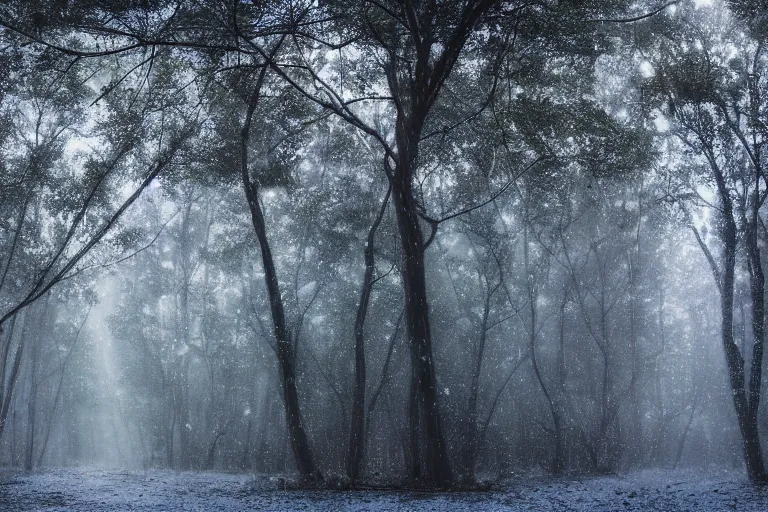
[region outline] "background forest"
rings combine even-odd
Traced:
[[[588,473],[684,466],[743,467],[753,482],[767,478],[760,446],[768,431],[768,414],[760,405],[765,324],[766,199],[768,192],[768,4],[763,0],[510,0],[264,0],[6,0],[0,8],[0,465],[20,467],[91,465],[298,473],[310,479],[451,486],[531,469]]]

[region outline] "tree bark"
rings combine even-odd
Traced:
[[[466,417],[467,423],[464,439],[461,464],[463,472],[463,479],[470,485],[475,480],[475,468],[477,460],[478,446],[478,424],[480,420],[478,413],[478,401],[481,375],[487,335],[491,293],[490,290],[484,299],[483,312],[479,328],[479,338],[476,351],[473,355],[472,371]]]
[[[748,477],[753,482],[765,481],[766,475],[763,463],[758,429],[756,409],[754,415],[751,410],[750,401],[745,382],[744,358],[735,342],[733,329],[735,268],[736,261],[737,227],[734,217],[733,202],[726,186],[724,177],[712,154],[708,152],[707,156],[714,175],[720,197],[723,204],[721,234],[723,245],[723,263],[720,272],[721,333],[735,409],[742,439],[742,446]],[[762,296],[752,308],[762,309]],[[754,336],[762,336],[762,325],[760,325]]]
[[[24,465],[24,470],[29,471],[34,468],[35,436],[36,430],[37,408],[37,399],[39,387],[38,373],[39,361],[39,339],[33,339],[30,354],[31,355],[29,367],[30,377],[30,391],[27,403],[27,426]]]
[[[526,276],[526,289],[528,298],[530,322],[529,331],[529,350],[534,374],[545,398],[553,420],[554,454],[552,462],[552,471],[556,474],[560,473],[564,468],[560,414],[545,382],[539,367],[536,352],[538,321],[538,291],[535,285],[533,271],[531,267],[528,232],[530,225],[529,221],[530,217],[526,204],[526,225],[524,229],[523,251],[524,259],[524,269]]]
[[[367,406],[365,422],[366,433],[365,442],[365,447],[366,451],[371,437],[371,420],[380,396],[386,383],[389,373],[389,368],[394,350],[395,343],[398,337],[398,334],[404,313],[404,311],[401,311],[389,340],[387,352],[382,369],[380,378],[376,387],[374,388]]]
[[[6,337],[7,339],[0,347],[0,351],[2,355],[0,370],[0,437],[2,436],[10,408],[10,401],[13,395],[13,389],[16,383],[20,364],[23,345],[18,344],[16,353],[10,376],[7,376],[8,365],[8,361],[11,351],[17,316],[15,315],[11,318],[9,327],[6,332],[0,332],[0,335],[7,333]],[[13,445],[15,450],[15,431]]]
[[[722,274],[721,311],[721,331],[730,381],[737,418],[742,438],[742,445],[747,472],[751,481],[757,482],[765,479],[765,472],[763,464],[758,432],[757,418],[756,414],[751,414],[745,383],[744,360],[735,342],[733,331],[734,273],[736,254],[736,226],[732,219],[726,219],[724,231],[725,246],[724,251],[724,262]]]
[[[365,398],[366,372],[364,327],[374,281],[375,264],[374,253],[375,234],[384,216],[391,192],[391,184],[387,191],[378,214],[369,230],[364,253],[365,269],[360,299],[358,306],[355,324],[355,375],[351,421],[349,449],[347,463],[347,474],[351,481],[355,482],[359,477],[360,469],[364,454],[365,442]]]
[[[248,164],[248,145],[250,138],[250,130],[252,118],[260,98],[261,88],[267,69],[265,65],[260,73],[258,82],[248,105],[248,109],[241,133],[241,171],[243,184],[252,219],[252,223],[261,249],[262,261],[276,344],[275,351],[278,359],[289,438],[298,471],[304,478],[315,479],[322,478],[315,465],[312,451],[303,421],[296,383],[294,345],[286,321],[283,303],[276,268],[267,236],[264,216],[259,199],[259,184],[251,179]]]
[[[756,480],[766,480],[767,476],[765,470],[761,450],[758,428],[758,412],[760,403],[762,382],[762,370],[765,318],[765,281],[758,239],[759,210],[761,205],[760,198],[760,187],[761,173],[758,169],[755,179],[755,192],[751,202],[751,217],[746,223],[745,243],[748,260],[752,306],[752,326],[753,340],[752,357],[747,394],[748,408],[746,421],[752,438],[749,447],[749,457],[754,461],[747,464],[752,466],[752,471]],[[741,353],[746,354],[746,350]]]
[[[412,477],[430,484],[447,485],[453,481],[442,425],[434,366],[425,273],[423,237],[415,202],[411,192],[410,182],[411,172],[406,172],[408,180],[402,180],[393,189],[393,201],[396,213],[403,261],[402,278],[404,291],[406,330],[410,341],[412,372],[410,419],[411,431],[411,465]],[[422,429],[424,440],[419,439]]]

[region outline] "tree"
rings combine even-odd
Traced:
[[[688,25],[673,43],[661,49],[655,86],[667,104],[665,112],[674,123],[674,133],[686,152],[699,160],[690,167],[690,182],[694,188],[703,182],[713,187],[717,200],[713,214],[720,255],[712,250],[691,218],[690,225],[699,244],[709,263],[720,297],[721,333],[736,415],[741,434],[744,458],[750,480],[763,481],[766,477],[758,429],[758,414],[761,392],[765,315],[765,284],[759,238],[760,211],[766,199],[764,164],[765,129],[760,119],[766,108],[761,96],[765,86],[765,58],[762,44],[745,37],[727,37],[726,27],[733,24],[727,12],[719,11],[720,21],[712,32]],[[734,337],[734,296],[740,240],[742,244],[750,283],[752,347],[751,362],[747,367],[748,352],[739,350]],[[686,212],[700,204],[695,191],[683,190],[678,199]],[[728,59],[723,50],[725,44],[737,45],[742,51],[741,55]],[[684,47],[692,43],[692,50]]]

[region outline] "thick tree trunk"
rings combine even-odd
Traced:
[[[397,108],[395,127],[395,150],[387,150],[386,165],[393,188],[393,201],[397,218],[402,258],[402,275],[405,303],[406,330],[411,350],[412,379],[409,414],[410,445],[409,468],[411,477],[431,485],[448,486],[454,482],[442,427],[434,365],[427,296],[424,256],[425,244],[419,221],[420,208],[413,193],[413,181],[423,129],[429,113],[477,23],[494,4],[496,0],[480,0],[465,3],[455,9],[455,23],[446,34],[438,31],[438,10],[431,4],[405,4],[403,24],[410,39],[405,45],[415,50],[415,59],[404,66],[400,56],[402,49],[396,43],[391,46],[383,43],[389,57],[386,73],[389,88]]]
[[[733,328],[736,251],[738,239],[733,203],[722,172],[711,150],[705,155],[710,163],[723,207],[722,216],[721,236],[723,243],[723,264],[718,276],[717,268],[710,262],[720,285],[721,311],[721,330],[735,410],[742,438],[742,445],[747,472],[751,482],[761,482],[767,479],[762,457],[757,420],[761,377],[763,325],[764,306],[762,284],[763,278],[754,232],[746,233],[748,257],[750,268],[753,299],[753,324],[755,343],[749,392],[746,387],[744,357],[735,343]],[[753,217],[756,226],[757,218],[755,209]],[[701,240],[697,237],[702,248],[706,249]],[[760,297],[755,297],[755,291],[760,291]],[[705,254],[711,259],[711,255],[705,249]],[[751,231],[749,224],[747,222],[747,231]],[[759,389],[752,389],[755,384]]]
[[[411,350],[412,380],[410,420],[411,430],[411,466],[412,476],[429,484],[446,485],[452,483],[453,479],[442,427],[434,365],[427,296],[423,238],[416,205],[411,193],[410,183],[404,180],[393,188],[393,201],[397,218],[402,252],[402,278],[404,291],[406,328]],[[410,179],[411,173],[399,174]],[[419,439],[422,429],[424,436],[423,442]]]
[[[745,384],[745,378],[744,359],[735,342],[733,330],[734,281],[737,237],[736,232],[736,227],[730,208],[726,207],[723,231],[724,247],[721,286],[721,329],[733,399],[742,438],[742,445],[747,472],[751,482],[765,481],[766,476],[762,458],[759,436],[756,411],[752,414]],[[757,335],[763,330],[760,328]]]
[[[765,479],[765,472],[763,464],[759,439],[756,414],[751,414],[745,386],[744,360],[735,343],[733,332],[733,299],[735,252],[735,235],[734,246],[726,249],[726,261],[723,274],[721,303],[722,325],[722,339],[725,351],[729,377],[733,395],[733,399],[742,438],[742,446],[748,475],[751,481],[759,481]]]

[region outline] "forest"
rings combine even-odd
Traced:
[[[731,470],[753,485],[768,482],[762,447],[768,435],[768,412],[762,404],[768,234],[768,0],[3,0],[0,4],[0,467],[21,471],[84,467],[280,475],[313,488],[379,488],[473,489],[515,474],[596,476],[703,468]]]

